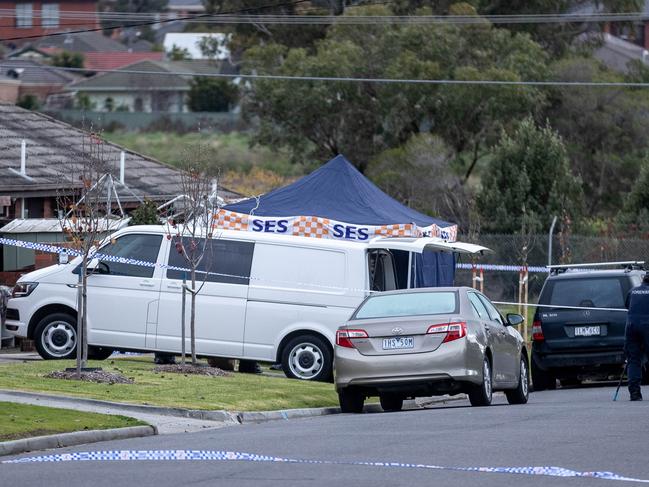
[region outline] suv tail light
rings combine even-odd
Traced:
[[[543,341],[544,337],[540,320],[535,320],[533,321],[532,332],[532,337],[533,341]]]
[[[343,347],[350,348],[355,348],[351,340],[351,339],[360,338],[368,338],[368,335],[366,331],[361,329],[349,329],[345,330],[337,330],[336,335],[336,345]]]
[[[426,334],[438,334],[445,333],[446,335],[441,343],[444,343],[456,340],[462,338],[466,336],[466,322],[452,322],[447,324],[441,324],[431,325],[427,330]]]

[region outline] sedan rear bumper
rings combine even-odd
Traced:
[[[479,348],[468,347],[465,341],[459,341],[444,344],[434,352],[370,356],[361,354],[357,349],[336,346],[334,370],[336,391],[339,391],[350,386],[355,386],[377,390],[419,388],[435,383],[447,383],[451,389],[453,383],[465,383],[478,384],[482,383],[482,355]]]

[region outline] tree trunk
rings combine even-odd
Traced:
[[[81,350],[82,350],[81,340],[83,332],[82,322],[83,312],[83,296],[82,292],[83,286],[83,276],[87,271],[87,260],[84,255],[82,262],[82,266],[77,285],[77,320],[76,359],[76,367],[77,377],[81,378],[82,358]]]
[[[195,341],[195,318],[196,296],[196,272],[194,266],[191,270],[191,283],[192,287],[191,291],[191,303],[190,326],[191,351],[192,359],[192,365],[197,365]]]
[[[82,279],[82,322],[81,326],[82,330],[81,351],[82,358],[81,359],[81,367],[83,368],[87,367],[87,363],[88,357],[87,358],[88,351],[87,336],[88,332],[87,325],[87,273],[84,271]]]
[[[181,349],[181,361],[182,365],[185,365],[186,359],[186,294],[187,290],[186,281],[186,274],[185,272],[183,277],[182,292],[182,303],[181,310],[182,314],[181,319],[181,328],[182,326],[181,335],[182,344]]]

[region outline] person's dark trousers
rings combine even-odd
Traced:
[[[628,322],[626,326],[625,335],[625,351],[628,363],[628,388],[632,398],[636,398],[641,397],[642,365],[644,354],[649,353],[649,323],[640,323]]]

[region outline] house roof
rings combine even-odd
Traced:
[[[35,43],[36,48],[55,48],[62,49],[73,52],[127,52],[128,48],[124,45],[98,32],[85,32],[66,35],[58,35],[45,38]]]
[[[73,74],[58,69],[34,60],[24,59],[5,59],[0,61],[0,74],[7,77],[18,80],[24,84],[35,84],[66,85],[80,78]]]
[[[0,102],[0,186],[0,195],[23,196],[54,196],[61,188],[63,171],[80,168],[75,162],[83,157],[82,143],[87,143],[89,133],[40,113],[26,110],[10,104]],[[105,142],[104,149],[107,160],[114,161],[114,177],[118,179],[120,152],[125,151],[125,188],[117,183],[117,191],[122,202],[137,201],[133,193],[141,199],[146,197],[159,201],[167,201],[181,192],[180,173],[175,168],[150,158],[128,150],[115,144]],[[22,140],[26,141],[26,177],[20,174]],[[240,196],[224,189],[220,194],[226,201]]]
[[[75,83],[68,86],[68,90],[73,91],[150,91],[189,91],[191,78],[195,74],[208,74],[213,73],[236,74],[236,68],[226,61],[221,61],[214,63],[206,60],[200,61],[177,61],[169,62],[145,60],[108,73],[101,73],[93,77]],[[170,73],[162,76],[161,72]],[[139,71],[136,74],[130,71]]]
[[[603,43],[593,53],[594,57],[599,60],[611,69],[624,73],[628,72],[628,63],[631,61],[641,61],[645,63],[649,60],[645,53],[647,52],[644,48],[632,43],[606,33],[603,36]]]
[[[159,52],[150,52],[88,52],[84,54],[84,67],[90,71],[94,70],[115,69],[124,67],[140,61],[147,60],[161,61],[165,53]]]

